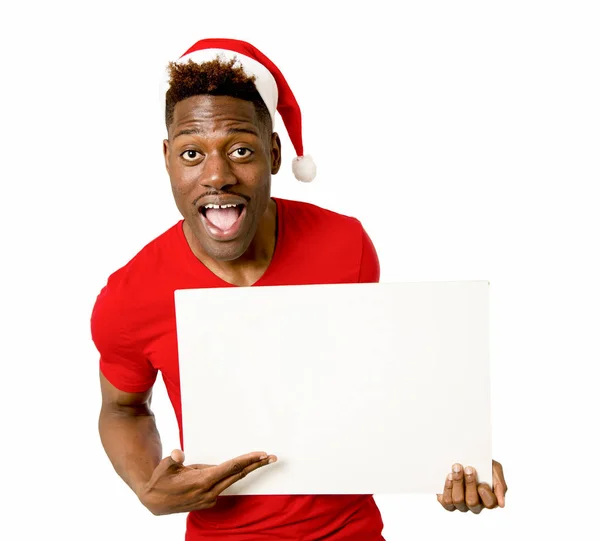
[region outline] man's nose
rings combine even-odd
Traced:
[[[232,170],[231,165],[227,157],[218,152],[207,154],[204,160],[200,181],[203,186],[209,187],[219,191],[224,189],[225,187],[237,184],[237,179]]]

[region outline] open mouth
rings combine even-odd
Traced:
[[[199,211],[202,221],[210,236],[218,240],[230,240],[234,238],[239,230],[246,212],[246,205],[241,203],[235,204],[216,204],[208,203],[201,206]]]

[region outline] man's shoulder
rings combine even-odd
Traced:
[[[283,201],[282,239],[284,247],[280,253],[284,254],[298,283],[349,283],[359,281],[363,256],[365,233],[361,222],[356,218],[309,203],[294,201]]]
[[[338,235],[343,232],[353,235],[360,234],[362,230],[362,226],[360,222],[357,218],[322,207],[312,203],[290,200],[278,199],[284,207],[284,213],[286,225],[288,224],[311,231],[319,230],[320,232],[329,231]]]
[[[109,277],[103,291],[110,292],[118,297],[129,295],[140,289],[146,289],[148,282],[156,281],[164,268],[172,264],[178,251],[180,241],[179,237],[182,221],[180,221],[147,243],[125,264],[113,272]]]

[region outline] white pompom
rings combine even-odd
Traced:
[[[294,158],[292,164],[292,170],[296,179],[302,182],[312,182],[316,176],[316,165],[310,156],[306,155],[305,156],[299,157]]]

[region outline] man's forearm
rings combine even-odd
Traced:
[[[133,407],[114,409],[103,407],[99,419],[99,431],[103,446],[114,468],[118,474],[133,490],[138,496],[142,487],[150,478],[155,468],[162,458],[162,447],[154,416],[148,407]]]

